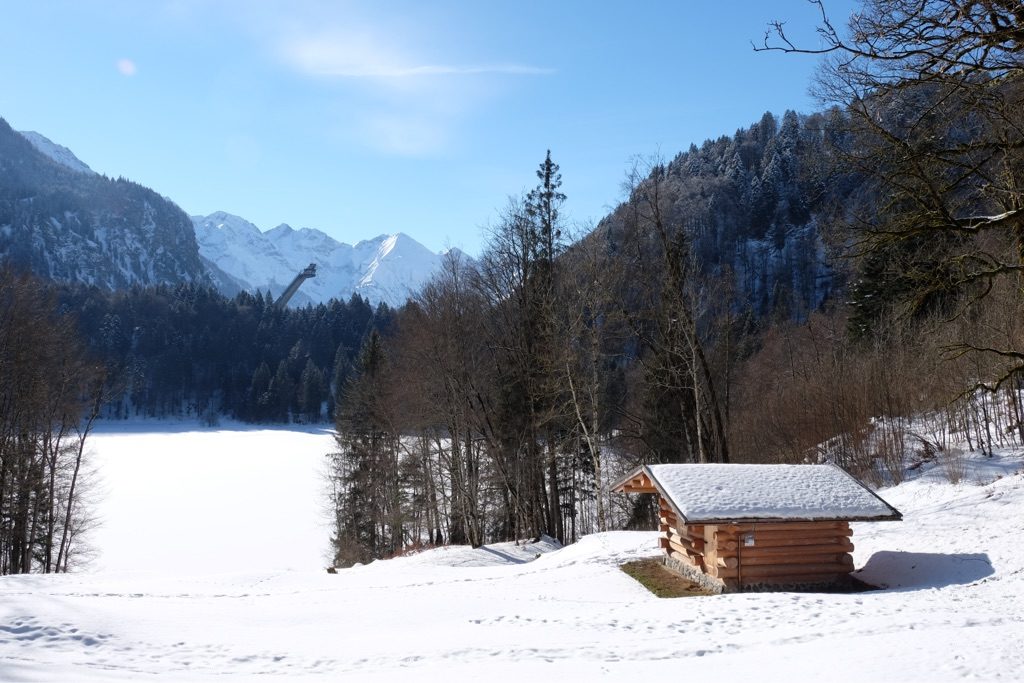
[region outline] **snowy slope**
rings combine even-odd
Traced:
[[[1024,453],[1003,452],[991,459],[975,457],[962,485],[948,485],[936,468],[882,494],[905,514],[904,522],[854,523],[855,560],[861,576],[889,589],[859,594],[741,594],[668,600],[655,598],[617,568],[624,561],[658,553],[654,532],[613,532],[591,536],[561,550],[553,543],[440,549],[327,574],[318,560],[327,540],[316,498],[322,455],[332,446],[329,433],[235,428],[204,430],[184,425],[168,433],[146,433],[147,427],[98,434],[93,446],[107,489],[100,570],[72,575],[0,577],[0,681],[191,681],[258,680],[379,681],[624,681],[665,679],[667,672],[698,680],[813,681],[897,681],[1020,680],[1024,657],[1024,549],[1019,542],[1024,496]]]
[[[218,211],[208,216],[194,216],[193,220],[201,255],[225,273],[240,287],[251,291],[270,289],[275,297],[283,291],[299,271],[311,263],[317,263],[317,277],[306,281],[292,301],[296,304],[325,301],[331,298],[347,299],[356,292],[373,303],[385,302],[394,306],[401,305],[423,285],[441,267],[443,255],[434,253],[405,234],[383,235],[351,245],[340,242],[320,231],[308,228],[295,229],[285,223],[264,233],[245,219]]]
[[[362,241],[355,246],[355,250],[360,253],[360,263],[363,271],[355,290],[372,300],[395,301],[403,302],[423,286],[442,266],[443,254],[435,254],[403,232],[388,236],[382,235],[372,240]]]
[[[33,131],[19,131],[20,135],[27,139],[37,150],[62,166],[76,172],[91,175],[95,175],[94,171],[86,164],[79,159],[67,148],[54,142],[37,132]]]
[[[269,289],[277,296],[298,273],[256,226],[241,218],[221,211],[206,217],[192,217],[201,256],[214,264],[224,273],[231,277],[241,289]]]

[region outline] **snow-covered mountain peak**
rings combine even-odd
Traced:
[[[471,260],[471,257],[463,251],[457,247],[451,247],[440,251],[441,255],[446,256],[451,255],[454,257],[464,261],[467,260]]]
[[[199,216],[192,216],[193,224],[202,225],[204,230],[236,234],[244,234],[258,236],[263,235],[258,227],[241,217],[222,211],[218,211],[205,217]]]
[[[400,232],[388,235],[382,234],[370,240],[365,240],[358,243],[355,248],[359,250],[374,249],[376,258],[383,258],[390,255],[395,258],[410,257],[416,257],[423,258],[429,256],[435,258],[443,255],[443,253],[435,254],[413,238],[404,233]]]
[[[320,230],[305,227],[296,229],[284,223],[264,233],[267,238],[278,244],[295,244],[314,245],[318,248],[332,250],[343,244]]]
[[[395,234],[388,237],[383,240],[378,250],[378,258],[383,258],[393,251],[399,239],[399,235]]]
[[[50,140],[38,132],[32,131],[18,131],[20,135],[26,139],[40,152],[59,164],[75,172],[91,175],[95,175],[94,171],[86,164],[76,157],[69,149]]]
[[[275,239],[282,237],[285,237],[295,232],[295,229],[286,223],[281,223],[281,224],[267,231],[265,234],[268,238]]]
[[[233,280],[239,287],[252,291],[269,289],[276,297],[300,271],[313,262],[318,266],[317,276],[305,282],[292,301],[297,305],[336,298],[345,300],[357,293],[374,303],[384,302],[393,306],[401,305],[425,284],[440,267],[444,259],[404,233],[385,234],[350,245],[339,241],[319,230],[311,228],[296,229],[285,223],[265,232],[244,219],[222,211],[206,217],[193,217],[201,254]]]
[[[380,234],[375,237],[361,240],[355,243],[354,249],[361,251],[378,249],[381,243],[388,239],[392,235],[384,234]]]

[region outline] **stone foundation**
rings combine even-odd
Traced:
[[[757,583],[745,582],[742,589],[707,575],[694,566],[670,556],[663,556],[663,563],[667,568],[708,593],[713,594],[744,592],[811,592],[834,593],[857,593],[875,588],[848,575],[844,575],[827,581],[818,580],[812,581],[761,582]]]
[[[692,565],[669,556],[664,556],[663,561],[665,566],[672,571],[710,594],[720,594],[727,591],[724,583],[705,574]]]

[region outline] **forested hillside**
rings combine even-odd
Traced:
[[[201,263],[191,221],[181,209],[152,190],[129,181],[76,171],[51,160],[0,118],[0,260],[49,280],[119,289],[135,285],[177,284],[182,283],[210,284],[205,266]]]
[[[843,282],[836,272],[841,266],[828,257],[825,231],[836,204],[847,201],[862,179],[857,174],[844,171],[831,163],[836,145],[841,143],[846,127],[839,111],[802,116],[788,110],[780,118],[769,112],[749,127],[681,152],[664,166],[660,191],[667,202],[665,218],[686,232],[700,277],[707,279],[722,278],[731,289],[735,309],[748,309],[758,318],[769,316],[800,319],[825,305]],[[605,227],[613,231],[626,217],[627,203],[605,221]]]

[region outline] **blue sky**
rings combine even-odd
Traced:
[[[78,0],[64,1],[6,3],[0,57],[0,115],[18,130],[35,130],[68,147],[96,171],[145,183],[196,215],[222,210],[241,215],[266,230],[280,223],[318,228],[347,243],[402,230],[436,250],[453,245],[475,254],[484,243],[484,229],[508,199],[535,185],[534,172],[548,148],[562,168],[567,216],[578,225],[597,220],[622,197],[621,184],[632,159],[659,154],[665,157],[758,120],[765,110],[813,112],[817,105],[807,93],[816,58],[752,52],[770,19],[786,19],[792,32],[814,46],[814,9],[805,0],[629,2],[436,1],[348,3],[341,0]],[[843,25],[855,2],[827,1],[830,16]]]

